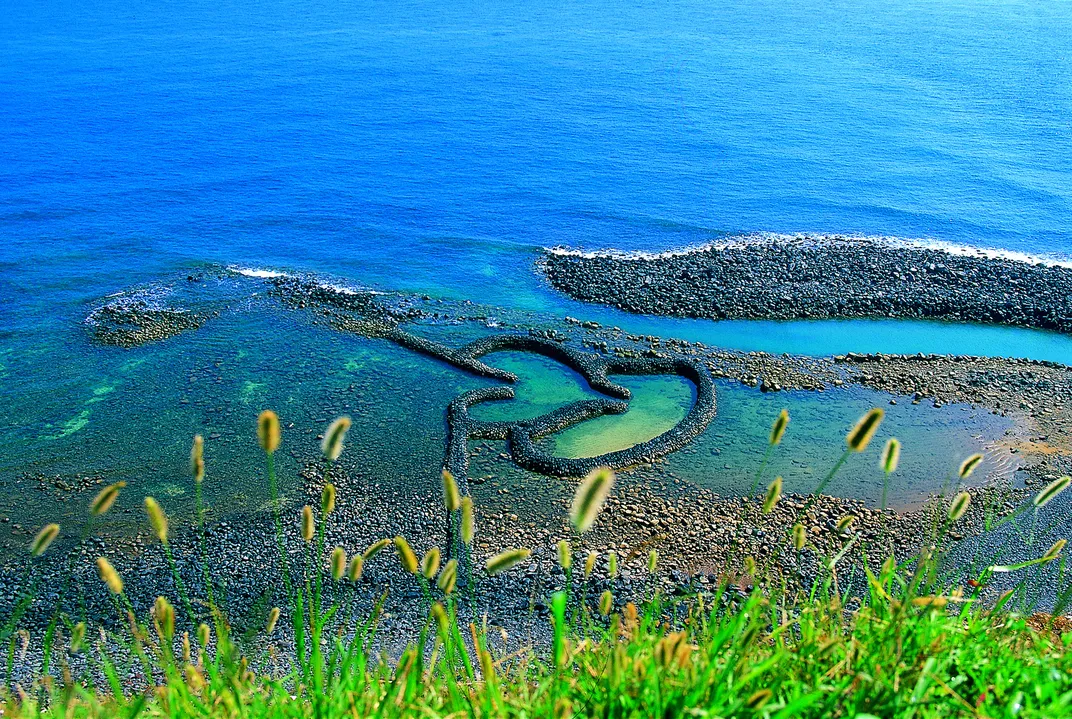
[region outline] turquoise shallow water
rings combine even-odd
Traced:
[[[91,473],[128,478],[139,491],[172,492],[182,505],[186,444],[193,431],[222,435],[210,442],[219,508],[257,506],[264,495],[248,474],[256,453],[247,437],[256,409],[269,404],[295,418],[290,436],[312,443],[321,423],[342,410],[363,416],[353,442],[395,484],[433,478],[441,454],[442,409],[453,395],[477,381],[382,343],[326,333],[266,312],[233,314],[174,341],[128,351],[90,345],[82,321],[99,300],[114,292],[218,264],[317,272],[351,284],[403,290],[530,311],[537,317],[578,316],[641,333],[675,336],[733,348],[821,355],[849,351],[934,352],[1024,356],[1072,363],[1072,338],[1024,330],[902,322],[703,322],[637,317],[572,302],[550,292],[533,268],[541,247],[559,245],[656,251],[751,232],[844,232],[917,238],[1062,256],[1072,251],[1072,67],[1063,41],[1072,16],[1070,3],[858,2],[538,2],[515,8],[477,3],[262,3],[254,7],[170,1],[132,10],[125,4],[12,1],[0,15],[0,439],[0,486],[13,493],[23,473]],[[683,476],[731,491],[755,453],[735,444],[761,441],[776,401],[727,387],[717,422],[693,449],[668,460]],[[581,453],[635,439],[683,412],[684,387],[638,379],[636,415],[610,418],[549,440],[561,451]],[[947,457],[968,450],[972,435],[1002,430],[969,411],[906,410],[904,433],[918,421],[921,452],[936,459],[905,476],[905,493],[928,487]],[[838,443],[848,416],[880,397],[782,395],[822,431],[813,444]],[[33,517],[55,511],[53,496],[36,490],[13,510]],[[534,370],[533,404],[559,396],[553,370]],[[874,496],[863,476],[837,491]]]
[[[632,377],[612,376],[614,381],[630,390],[633,395],[628,413],[597,418],[547,437],[541,444],[555,454],[570,457],[595,456],[623,449],[648,440],[672,428],[683,419],[695,396],[695,391],[687,380],[677,377]],[[514,401],[479,405],[470,412],[475,419],[491,421],[506,421],[536,417],[575,401],[598,397],[579,374],[547,358],[515,353],[492,353],[484,360],[515,373],[521,378],[516,387]]]
[[[0,459],[0,492],[21,500],[4,511],[16,521],[30,522],[43,515],[69,520],[81,517],[91,492],[56,492],[51,479],[128,480],[134,493],[114,521],[141,517],[136,497],[147,492],[166,499],[170,510],[181,517],[192,509],[192,487],[187,478],[188,439],[197,432],[206,436],[207,496],[218,516],[262,508],[267,496],[254,431],[255,417],[263,407],[275,408],[284,423],[284,450],[279,454],[285,494],[297,496],[295,452],[316,452],[318,432],[337,414],[350,414],[355,420],[346,451],[362,458],[361,474],[385,488],[434,488],[446,441],[444,409],[461,392],[492,383],[391,344],[309,325],[302,315],[257,302],[223,315],[196,331],[130,350],[92,346],[82,337],[78,361],[55,362],[45,384],[30,386],[4,410],[20,422],[7,424],[0,435],[5,451]],[[768,425],[783,406],[790,410],[794,423],[770,470],[785,475],[789,489],[805,491],[842,449],[845,430],[866,408],[887,402],[888,395],[864,390],[767,394],[732,383],[718,383],[718,417],[692,446],[667,458],[666,467],[677,476],[730,495],[745,491],[762,456]],[[884,430],[904,440],[907,454],[890,500],[904,505],[937,488],[959,458],[998,442],[1012,422],[955,405],[937,409],[908,405],[891,408]],[[685,413],[695,394],[689,382],[674,377],[618,377],[634,394],[629,413],[593,420],[542,440],[550,451],[565,456],[590,456],[642,442],[672,427]],[[510,352],[487,355],[487,361],[521,375],[515,400],[476,406],[476,418],[497,420],[533,417],[579,399],[597,396],[575,372],[546,358]],[[849,464],[832,490],[844,495],[876,500],[876,449],[866,458]],[[490,331],[477,324],[412,328],[453,346]],[[4,372],[15,377],[41,360],[30,354],[8,357]]]

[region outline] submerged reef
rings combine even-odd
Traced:
[[[152,305],[144,300],[133,300],[125,302],[116,302],[96,308],[87,319],[95,340],[102,344],[129,348],[138,346],[154,341],[164,340],[186,331],[199,328],[212,317],[212,313],[198,313],[179,308]]]
[[[781,319],[880,318],[930,319],[1010,325],[1072,333],[1072,269],[1054,264],[975,254],[959,254],[942,249],[862,238],[824,237],[745,239],[690,251],[651,256],[550,251],[541,264],[552,286],[578,300],[612,305],[634,313],[718,319]]]

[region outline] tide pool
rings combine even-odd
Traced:
[[[644,377],[612,375],[612,380],[630,390],[632,394],[629,411],[623,415],[608,415],[589,420],[543,439],[539,444],[557,455],[567,457],[589,457],[616,451],[644,442],[671,429],[683,419],[695,396],[695,390],[689,381],[675,376],[656,376]],[[567,367],[542,356],[502,352],[485,355],[484,361],[494,366],[513,372],[519,376],[513,401],[477,404],[470,411],[472,418],[487,421],[506,421],[534,418],[576,401],[604,396],[592,391],[580,375]]]

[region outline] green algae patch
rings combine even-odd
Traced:
[[[81,430],[89,424],[90,410],[84,409],[76,416],[66,421],[62,426],[61,431],[56,434],[44,437],[46,439],[61,439]]]
[[[168,497],[177,497],[184,496],[188,491],[182,486],[173,482],[164,482],[157,485],[158,489],[154,490],[160,495]]]
[[[243,384],[239,392],[239,400],[246,404],[250,404],[255,400],[259,399],[263,394],[263,389],[267,384],[264,382],[257,382],[250,380],[246,380]]]
[[[628,448],[647,441],[671,429],[682,421],[693,401],[694,390],[686,379],[678,377],[651,377],[615,378],[633,392],[627,413],[619,415],[604,415],[569,428],[546,439],[553,454],[565,457],[591,457]]]
[[[133,358],[125,362],[120,366],[119,370],[125,373],[134,371],[147,361],[145,357],[140,357],[138,358]]]
[[[116,390],[116,385],[108,384],[100,384],[92,390],[92,397],[85,401],[85,405],[101,402],[110,394]]]

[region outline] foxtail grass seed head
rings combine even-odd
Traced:
[[[210,644],[212,639],[212,631],[209,625],[205,623],[202,623],[198,625],[197,636],[198,641],[202,649],[206,649]]]
[[[92,516],[99,516],[104,514],[110,510],[119,496],[120,490],[126,486],[126,481],[120,481],[107,486],[99,492],[90,504],[89,511]]]
[[[608,577],[612,578],[616,578],[618,574],[618,560],[616,552],[612,551],[608,553]]]
[[[841,519],[837,520],[837,534],[845,536],[853,522],[858,521],[853,514],[847,514]]]
[[[1058,479],[1053,481],[1037,494],[1033,500],[1034,506],[1040,508],[1044,506],[1055,497],[1066,489],[1072,482],[1072,477],[1068,476],[1063,476]]]
[[[792,529],[792,541],[794,548],[798,551],[802,550],[806,543],[807,539],[807,533],[805,527],[800,523],[796,523]]]
[[[457,560],[451,559],[443,568],[439,575],[437,582],[438,588],[445,594],[450,595],[455,590],[457,578]]]
[[[80,652],[83,646],[86,632],[86,624],[84,621],[80,621],[72,628],[71,633],[69,653],[76,654]]]
[[[346,570],[347,579],[351,582],[357,582],[362,578],[364,558],[359,554],[351,558]]]
[[[266,634],[271,635],[275,629],[281,614],[281,611],[279,607],[273,607],[269,614],[266,626]]]
[[[275,412],[268,410],[263,410],[259,416],[258,421],[258,440],[263,450],[268,454],[273,454],[277,449],[281,440],[281,433],[279,419]]]
[[[332,551],[330,558],[330,565],[332,578],[336,581],[341,580],[345,572],[347,564],[347,556],[345,550],[341,547],[336,546]]]
[[[487,560],[486,565],[486,571],[489,576],[494,576],[506,571],[523,561],[530,556],[531,552],[527,549],[508,549],[498,554]]]
[[[602,615],[605,616],[609,615],[613,607],[613,595],[609,590],[605,590],[600,596],[599,605],[599,610]]]
[[[760,689],[751,695],[745,702],[747,707],[753,711],[757,711],[767,704],[773,695],[772,691],[769,689]]]
[[[311,507],[305,504],[302,511],[301,524],[301,534],[303,539],[308,542],[313,540],[315,532],[315,521]]]
[[[967,479],[984,459],[983,455],[978,453],[970,456],[962,462],[958,470],[958,475],[961,480]]]
[[[1045,553],[1042,558],[1043,562],[1049,562],[1055,560],[1060,554],[1068,542],[1063,538],[1057,540]]]
[[[441,636],[446,637],[449,630],[449,618],[443,605],[439,602],[434,602],[431,608],[431,613],[434,620],[436,622],[437,628]]]
[[[38,557],[42,555],[56,538],[60,531],[60,526],[55,523],[51,523],[44,526],[36,535],[29,547],[30,554],[34,557]]]
[[[754,576],[756,571],[756,563],[754,557],[747,555],[743,561],[743,565],[744,573],[750,576]]]
[[[329,515],[334,511],[336,503],[336,490],[335,485],[329,482],[324,485],[321,498],[321,507],[323,516]]]
[[[459,509],[461,505],[461,495],[457,484],[453,476],[449,470],[443,469],[441,475],[443,487],[443,491],[444,505],[448,512],[453,512]]]
[[[183,672],[186,683],[189,688],[195,695],[203,692],[207,685],[207,683],[201,671],[195,666],[191,664],[187,664],[184,668]]]
[[[768,488],[762,507],[762,512],[767,515],[773,511],[780,499],[782,494],[783,480],[782,476],[777,476],[771,483]]]
[[[649,574],[655,574],[657,569],[659,556],[657,549],[653,549],[649,552],[648,561],[648,570]]]
[[[866,413],[849,433],[846,438],[849,449],[857,453],[864,452],[875,434],[884,417],[884,410],[875,408]]]
[[[160,638],[165,641],[170,641],[174,635],[175,620],[174,609],[170,602],[164,596],[158,596],[155,601],[152,612],[155,627]]]
[[[589,579],[593,572],[598,559],[598,553],[593,550],[588,553],[585,561],[584,574],[585,579]]]
[[[595,521],[610,491],[615,479],[613,471],[605,466],[591,471],[582,481],[576,491],[570,511],[570,519],[577,533],[585,533]]]
[[[490,653],[486,650],[478,649],[477,653],[483,679],[489,685],[494,683],[496,675],[495,670],[494,663]]]
[[[341,454],[345,437],[352,424],[350,418],[346,416],[341,416],[332,422],[324,432],[321,448],[324,456],[331,461],[336,461]]]
[[[192,444],[190,458],[190,463],[191,473],[196,483],[202,483],[205,473],[205,467],[203,455],[203,436],[199,434],[194,437]]]
[[[394,543],[398,552],[400,562],[404,570],[415,575],[419,572],[418,561],[416,556],[406,539],[400,535],[394,538]]]
[[[572,563],[572,556],[570,544],[565,540],[560,540],[557,544],[557,550],[558,562],[563,570],[570,570]]]
[[[163,543],[167,543],[168,533],[168,520],[163,510],[154,498],[148,496],[144,498],[144,506],[150,522],[154,535]]]
[[[954,499],[949,508],[948,513],[948,517],[951,522],[955,522],[961,518],[966,512],[969,506],[971,499],[969,492],[960,492]]]
[[[845,515],[839,519],[836,525],[837,534],[844,534],[856,519],[855,515]]]
[[[441,555],[440,550],[436,547],[432,547],[423,556],[421,562],[421,572],[424,577],[429,580],[433,579],[438,572],[440,567]]]
[[[769,441],[769,445],[774,446],[780,444],[784,435],[790,418],[787,409],[782,409],[772,426]]]
[[[370,560],[393,542],[389,539],[381,539],[369,546],[365,551],[363,555],[364,560],[366,561]]]
[[[461,510],[460,535],[463,542],[466,546],[471,546],[475,537],[475,523],[473,503],[471,497],[467,496],[461,499]]]
[[[893,473],[897,468],[899,461],[901,450],[901,443],[895,438],[890,438],[886,444],[881,455],[880,466],[883,472],[888,475]]]

